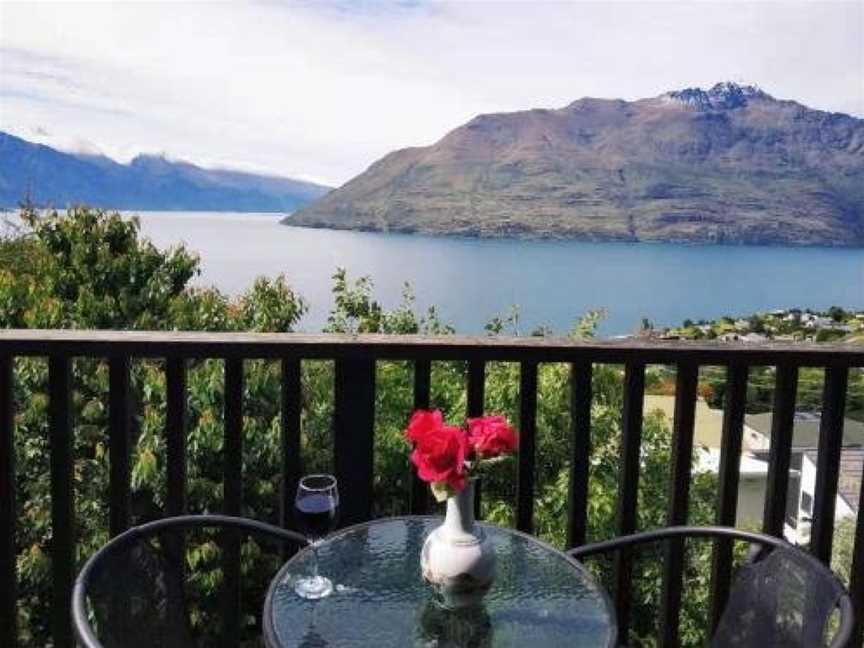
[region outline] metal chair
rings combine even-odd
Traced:
[[[644,532],[586,545],[569,550],[568,554],[581,561],[587,557],[647,544],[668,541],[683,543],[684,539],[697,537],[746,541],[752,545],[749,559],[735,574],[726,606],[710,642],[711,648],[814,648],[824,646],[843,648],[850,645],[854,622],[853,606],[845,587],[830,570],[813,556],[783,540],[767,535],[724,527],[694,527],[678,526]],[[837,609],[841,615],[830,643],[826,638],[834,624],[828,624]]]
[[[220,515],[190,515],[162,519],[132,528],[114,538],[90,557],[80,572],[74,584],[71,613],[77,641],[86,648],[185,648],[208,645],[235,645],[251,640],[260,628],[260,620],[243,613],[239,598],[243,581],[242,595],[251,604],[245,609],[256,615],[261,611],[268,584],[287,552],[309,543],[298,533],[253,520]],[[235,611],[228,618],[220,618],[222,608]],[[221,589],[221,597],[202,594]]]

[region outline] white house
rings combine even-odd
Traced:
[[[736,525],[743,526],[756,525],[761,521],[764,509],[764,497],[768,463],[754,455],[753,448],[745,434],[742,446],[742,452],[739,465],[740,474],[736,521]],[[703,399],[699,398],[696,403],[694,427],[694,452],[696,463],[694,470],[700,472],[712,472],[716,474],[719,470],[723,415],[722,411],[711,409]],[[646,413],[658,410],[662,411],[671,423],[674,418],[674,396],[656,395],[645,395],[644,408]]]
[[[815,482],[820,420],[820,412],[797,412],[794,419],[792,447],[784,535],[792,542],[802,544],[809,541]],[[736,520],[736,526],[760,526],[764,511],[767,488],[768,459],[773,415],[769,413],[746,415],[739,468],[739,486]],[[864,424],[846,418],[844,425],[844,447],[842,451],[837,501],[835,505],[835,516],[838,520],[857,513],[864,463]],[[694,452],[696,463],[694,470],[718,473],[719,467],[723,412],[711,409],[702,398],[697,400],[694,427]],[[645,395],[645,412],[661,410],[671,422],[674,416],[674,396]]]
[[[793,450],[813,449],[818,447],[821,412],[800,411],[795,413],[793,425],[793,435],[792,444]],[[771,412],[757,414],[749,414],[745,416],[744,437],[747,444],[753,450],[767,451],[769,449],[773,416]],[[846,418],[844,424],[843,447],[864,447],[864,423]]]
[[[791,542],[802,544],[809,542],[816,478],[820,422],[821,416],[819,412],[796,412],[793,425],[792,451],[784,533]],[[864,463],[864,424],[847,418],[844,422],[844,430],[838,491],[835,507],[835,519],[839,520],[847,516],[857,514],[859,493],[861,488],[862,467]],[[744,440],[754,451],[755,457],[767,462],[773,416],[770,412],[745,416]]]
[[[760,343],[768,341],[769,338],[764,334],[753,332],[751,332],[741,336],[741,341],[748,343]]]
[[[800,476],[798,493],[791,492],[784,532],[788,540],[801,544],[809,543],[815,491],[818,452],[812,449],[804,451],[801,455]],[[842,448],[837,499],[835,505],[835,521],[858,514],[859,497],[864,469],[864,448]]]

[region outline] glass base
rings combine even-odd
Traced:
[[[301,598],[313,600],[323,598],[330,595],[333,590],[333,585],[329,578],[320,575],[302,578],[295,583],[295,591]]]

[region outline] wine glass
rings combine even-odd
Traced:
[[[303,477],[299,482],[295,499],[295,511],[299,528],[309,539],[313,553],[313,574],[298,580],[295,585],[295,592],[304,599],[319,599],[327,596],[334,590],[331,580],[318,574],[318,546],[322,539],[335,528],[338,520],[339,500],[336,477],[328,474],[311,474]]]

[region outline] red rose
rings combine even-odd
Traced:
[[[494,457],[514,451],[518,444],[515,432],[503,416],[484,416],[478,418],[468,419],[468,436],[470,445],[479,457],[486,458]]]
[[[443,417],[440,410],[418,410],[414,412],[405,431],[406,438],[411,442],[418,443],[423,439],[431,434],[439,432],[444,426]]]
[[[417,429],[427,432],[420,437],[411,456],[411,460],[417,468],[420,479],[430,483],[443,482],[455,490],[460,491],[465,488],[466,476],[465,458],[468,452],[468,441],[465,432],[458,427],[442,426],[437,431],[429,432],[429,428],[421,426]]]

